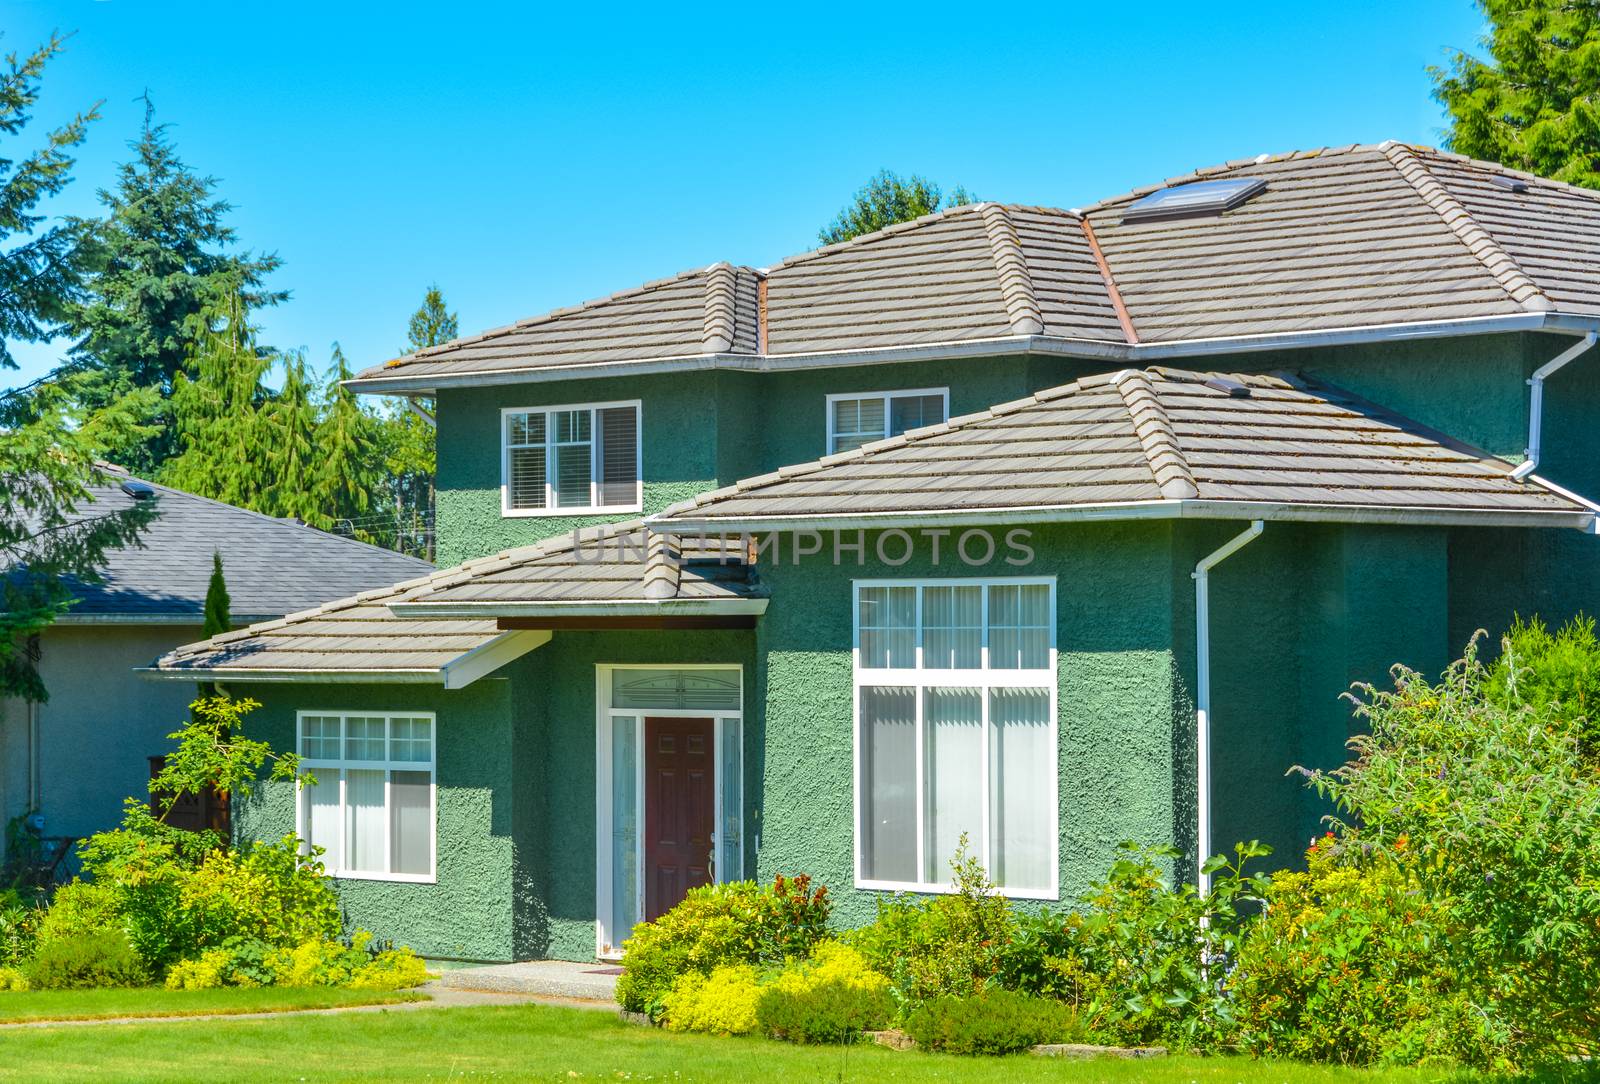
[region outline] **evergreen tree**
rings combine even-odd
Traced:
[[[458,315],[449,311],[437,283],[427,289],[422,303],[409,320],[408,337],[405,353],[412,353],[453,340],[459,336]]]
[[[336,343],[333,348],[330,374],[322,395],[321,416],[316,432],[317,463],[313,483],[316,508],[331,521],[327,529],[339,529],[342,522],[357,537],[370,541],[382,536],[372,533],[367,514],[372,507],[373,495],[383,482],[377,436],[378,421],[361,406],[356,395],[342,384],[353,376],[341,347]]]
[[[122,509],[86,509],[89,485],[106,479],[98,460],[108,448],[140,435],[150,396],[128,396],[93,410],[84,406],[73,381],[44,380],[0,394],[0,667],[0,694],[42,700],[47,696],[28,649],[31,639],[71,605],[70,581],[94,579],[107,551],[133,541],[154,513],[153,502],[132,502]],[[42,148],[20,152],[0,145],[0,371],[17,368],[9,344],[48,339],[78,297],[82,233],[64,225],[47,226],[39,205],[70,183],[73,156],[96,112],[92,110],[46,134]],[[27,125],[45,67],[62,49],[63,39],[57,36],[26,56],[10,53],[0,65],[0,138],[18,137]]]
[[[819,232],[819,242],[824,245],[834,244],[899,223],[912,220],[940,209],[942,192],[939,186],[915,174],[903,179],[891,171],[882,170],[857,191],[849,204],[842,208],[835,220]],[[957,186],[942,203],[945,209],[977,202],[976,198],[963,187]]]
[[[225,582],[222,559],[219,551],[214,551],[213,567],[204,602],[204,623],[201,638],[208,639],[232,629],[231,602]]]
[[[1490,56],[1488,60],[1457,51],[1448,69],[1431,68],[1436,98],[1446,107],[1452,125],[1446,142],[1453,151],[1579,185],[1600,189],[1600,5],[1591,0],[1478,0],[1492,28],[1482,43]]]
[[[391,401],[382,419],[379,439],[384,465],[390,477],[390,496],[395,516],[394,548],[431,559],[433,555],[432,530],[436,461],[434,428],[401,402]],[[450,341],[460,335],[457,315],[449,310],[437,284],[429,287],[419,308],[408,321],[408,339],[401,353],[408,354]],[[431,410],[433,401],[419,398],[418,405]]]
[[[163,481],[177,488],[239,506],[265,511],[269,508],[267,465],[271,446],[271,427],[266,415],[267,396],[261,382],[272,363],[258,348],[241,293],[231,289],[194,317],[194,343],[186,371],[176,375],[171,403],[179,452],[159,472]]]
[[[277,256],[227,252],[236,243],[235,231],[224,222],[232,205],[214,196],[216,178],[198,175],[180,159],[164,125],[156,125],[148,97],[140,137],[129,144],[133,159],[118,166],[116,186],[98,192],[107,217],[91,226],[94,271],[88,280],[88,297],[71,308],[70,327],[79,340],[71,352],[71,366],[99,376],[91,395],[102,402],[128,388],[154,387],[165,401],[173,394],[175,378],[195,349],[201,325],[196,317],[222,293],[237,289],[247,309],[276,304],[288,294],[266,289],[263,281],[280,265]],[[177,449],[169,412],[163,412],[163,426],[147,443],[121,451],[123,462],[140,472],[151,472]]]
[[[265,406],[261,420],[264,425],[264,467],[268,483],[265,512],[282,517],[291,517],[320,528],[330,526],[331,520],[317,505],[314,492],[316,471],[315,442],[318,425],[317,410],[312,398],[312,382],[307,372],[303,353],[295,352],[283,356],[284,378],[281,389]]]

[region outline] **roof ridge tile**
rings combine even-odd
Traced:
[[[736,273],[731,264],[724,261],[711,265],[707,270],[703,323],[702,346],[706,353],[725,353],[730,351],[734,342],[736,327]]]
[[[1019,335],[1037,335],[1044,333],[1044,323],[1027,260],[1022,249],[1019,236],[1005,206],[995,203],[978,204],[989,243],[1012,333]]]
[[[1400,175],[1490,273],[1515,302],[1528,311],[1539,312],[1554,311],[1555,305],[1498,242],[1444,186],[1431,172],[1421,157],[1406,143],[1389,143],[1382,148],[1382,153]]]
[[[1150,373],[1128,368],[1114,375],[1110,381],[1121,396],[1150,469],[1163,496],[1168,499],[1193,499],[1199,496],[1198,486]]]

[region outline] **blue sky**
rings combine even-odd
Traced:
[[[436,281],[471,332],[721,259],[761,266],[813,246],[817,229],[881,166],[967,187],[983,198],[1071,207],[1214,162],[1265,152],[1390,138],[1437,143],[1442,122],[1425,70],[1451,47],[1474,48],[1483,26],[1470,0],[1263,5],[1054,3],[1033,10],[992,5],[716,5],[344,4],[3,0],[4,49],[26,50],[56,28],[77,34],[48,74],[32,134],[101,98],[105,102],[71,189],[50,211],[89,214],[138,124],[146,88],[190,165],[218,177],[244,247],[277,251],[286,264],[275,281],[293,300],[260,316],[266,343],[305,348],[319,367],[336,339],[357,367],[393,357],[425,286]],[[24,379],[53,365],[60,346],[18,347]]]

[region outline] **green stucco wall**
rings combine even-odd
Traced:
[[[250,733],[283,751],[294,747],[297,710],[423,710],[436,712],[437,804],[437,884],[341,879],[334,882],[348,922],[429,956],[484,960],[507,960],[532,954],[532,939],[524,933],[537,908],[523,854],[530,845],[530,823],[517,824],[517,800],[531,782],[518,772],[528,766],[517,754],[512,679],[491,677],[454,692],[427,685],[250,685],[232,682],[228,691],[263,703],[249,718]],[[276,839],[295,830],[293,787],[282,783],[266,785],[235,811],[235,833],[241,838]]]

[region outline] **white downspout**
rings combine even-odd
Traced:
[[[405,400],[409,410],[420,418],[431,428],[436,428],[436,420],[435,416],[419,404],[414,396],[406,396]]]
[[[29,697],[26,701],[26,724],[28,735],[27,792],[26,810],[31,813],[40,809],[42,800],[40,762],[40,748],[41,734],[40,729],[38,703]]]
[[[1542,439],[1542,406],[1544,383],[1549,376],[1594,346],[1597,340],[1597,332],[1589,331],[1581,340],[1536,370],[1526,382],[1530,388],[1529,436],[1525,456],[1525,461],[1513,470],[1512,478],[1517,481],[1525,481],[1539,467]]]
[[[1196,859],[1197,887],[1202,896],[1209,893],[1210,875],[1202,870],[1211,853],[1211,774],[1210,725],[1211,690],[1209,616],[1209,571],[1263,533],[1264,521],[1256,520],[1246,529],[1197,563],[1192,576],[1195,584],[1197,669],[1196,673],[1197,814]]]

